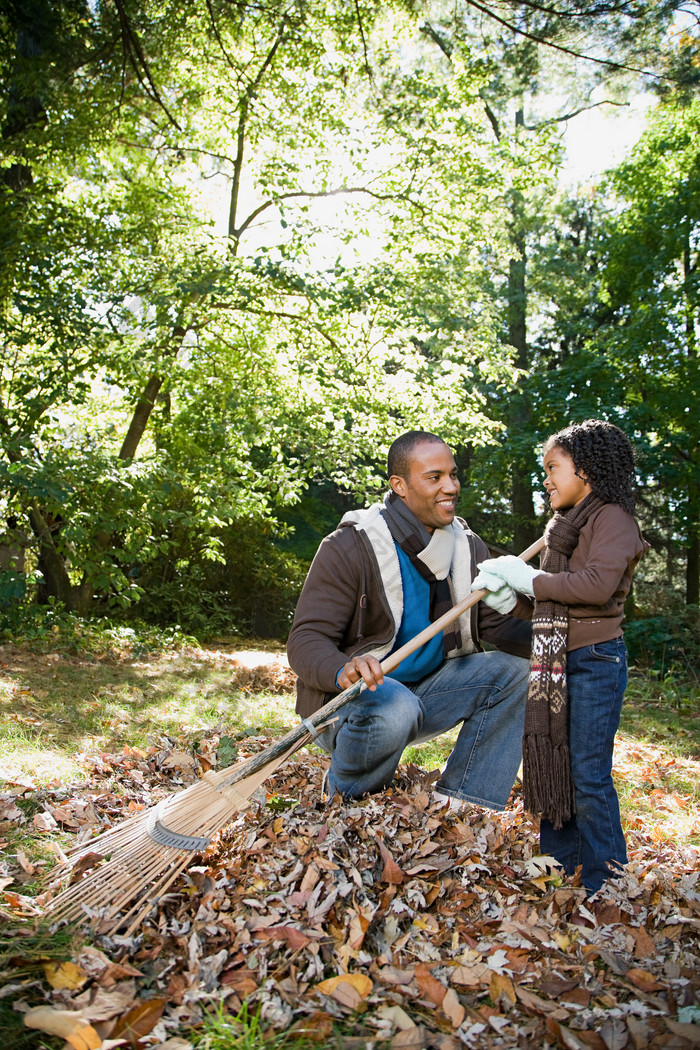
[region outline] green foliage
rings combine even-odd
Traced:
[[[672,612],[632,620],[625,625],[625,639],[632,661],[639,666],[651,669],[663,679],[680,674],[689,678],[689,689],[700,684],[700,619],[698,606],[688,606],[683,609],[676,609]]]
[[[37,652],[53,651],[97,655],[132,653],[134,657],[176,649],[197,643],[193,636],[170,624],[160,627],[134,620],[127,624],[105,618],[85,618],[65,609],[54,601],[46,605],[31,603],[6,607],[0,613],[0,642],[26,642]]]
[[[294,606],[308,568],[308,562],[300,560],[292,552],[279,548],[268,523],[259,517],[222,532],[220,558],[208,560],[190,549],[180,558],[158,558],[140,567],[139,584],[143,593],[137,609],[138,616],[161,626],[176,623],[179,629],[194,633],[201,639],[229,634],[247,634],[277,638],[285,637],[289,628]]]
[[[684,317],[696,310],[696,269],[678,280],[678,230],[694,252],[696,111],[667,98],[660,127],[614,188],[624,206],[604,228],[604,210],[580,202],[558,212],[552,202],[562,150],[559,131],[568,114],[550,103],[575,89],[582,106],[605,73],[610,91],[621,94],[621,73],[562,58],[583,27],[602,53],[655,63],[675,1],[578,13],[575,19],[545,8],[521,11],[530,37],[465,5],[425,10],[413,4],[265,3],[244,9],[217,3],[142,0],[124,7],[33,0],[29,10],[15,3],[0,12],[0,115],[5,153],[0,165],[0,513],[16,513],[32,537],[27,576],[0,581],[6,616],[23,616],[20,593],[79,612],[116,611],[200,633],[240,630],[284,634],[308,545],[292,548],[277,523],[302,520],[317,489],[369,500],[381,493],[384,450],[398,433],[413,426],[437,431],[455,446],[466,484],[462,510],[491,542],[511,546],[514,529],[540,527],[533,491],[538,440],[567,419],[600,413],[628,421],[642,441],[649,512],[660,532],[688,544],[699,499],[692,483],[697,429],[686,410],[694,387],[694,356],[681,346]],[[691,87],[692,37],[667,61]]]

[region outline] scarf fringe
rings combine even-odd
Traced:
[[[534,816],[548,819],[557,830],[573,816],[575,810],[573,784],[571,776],[568,744],[554,746],[549,738],[538,733],[523,737],[523,788],[525,809]]]

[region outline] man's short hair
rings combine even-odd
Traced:
[[[436,443],[445,444],[444,440],[433,433],[421,431],[410,431],[401,435],[393,442],[388,451],[387,460],[387,469],[389,477],[396,475],[406,479],[410,474],[410,466],[414,451],[417,445],[425,443]]]

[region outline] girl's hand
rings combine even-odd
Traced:
[[[499,579],[503,583],[507,584],[516,591],[524,595],[534,596],[533,583],[534,578],[542,573],[542,570],[535,569],[514,555],[508,555],[493,559],[488,559],[478,564],[478,567],[481,571]],[[481,577],[476,577],[475,583]]]
[[[471,592],[485,589],[488,593],[481,598],[483,602],[501,614],[507,614],[515,607],[517,600],[516,594],[512,587],[504,582],[499,576],[486,572],[480,572],[471,585]]]

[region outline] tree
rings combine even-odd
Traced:
[[[598,337],[599,344],[625,386],[625,415],[644,450],[643,468],[647,479],[646,503],[650,511],[656,502],[673,509],[673,530],[670,540],[686,551],[685,591],[687,603],[698,604],[700,579],[700,426],[695,405],[700,377],[698,362],[698,337],[700,333],[700,160],[696,149],[700,127],[700,101],[679,105],[673,97],[657,106],[648,128],[628,160],[611,175],[611,185],[618,199],[605,233],[604,307],[609,311]]]
[[[473,348],[435,319],[435,307],[400,298],[417,271],[407,263],[351,269],[340,262],[318,270],[311,262],[312,201],[337,193],[373,205],[389,236],[414,216],[427,240],[444,228],[444,214],[429,232],[422,219],[436,199],[429,155],[418,165],[386,152],[400,139],[363,109],[365,95],[354,93],[369,71],[369,35],[379,8],[269,3],[243,12],[222,4],[127,4],[90,8],[76,2],[55,13],[51,4],[39,0],[29,9],[7,8],[2,69],[10,101],[3,122],[7,159],[1,209],[7,249],[2,277],[4,349],[0,417],[8,505],[27,513],[36,541],[44,594],[84,613],[97,593],[127,600],[154,561],[180,566],[190,558],[221,558],[224,532],[237,520],[259,523],[295,496],[307,477],[324,471],[341,483],[375,479],[376,443],[417,418],[416,393],[430,389],[432,416],[478,435],[482,417],[468,387],[456,378]],[[204,215],[201,177],[229,186],[228,222],[222,238]],[[430,313],[442,354],[432,358],[413,331]],[[483,367],[502,368],[484,323]],[[261,244],[256,224],[275,216],[273,244]],[[423,251],[423,286],[435,273],[435,249]],[[380,160],[367,178],[367,129]],[[401,349],[399,371],[391,365],[392,345]],[[344,464],[358,465],[350,479]]]
[[[486,119],[502,155],[502,169],[508,173],[508,232],[511,250],[507,268],[493,279],[493,294],[501,300],[502,340],[514,349],[514,361],[522,376],[515,392],[490,388],[488,394],[494,413],[506,426],[499,448],[474,462],[474,468],[500,478],[501,500],[507,491],[513,508],[512,541],[518,549],[530,542],[537,527],[532,481],[538,469],[533,452],[543,435],[535,403],[541,375],[551,371],[553,346],[540,337],[543,321],[550,309],[551,267],[543,274],[539,260],[547,258],[558,219],[552,207],[561,155],[561,130],[584,110],[600,104],[621,104],[625,82],[651,64],[653,76],[661,66],[663,33],[677,4],[661,3],[643,6],[627,3],[545,5],[509,0],[493,3],[465,2],[440,18],[437,14],[425,26],[425,32],[448,57],[479,54],[488,72],[480,93]],[[594,91],[605,85],[605,101],[594,101]],[[557,421],[555,429],[564,424],[565,416]]]

